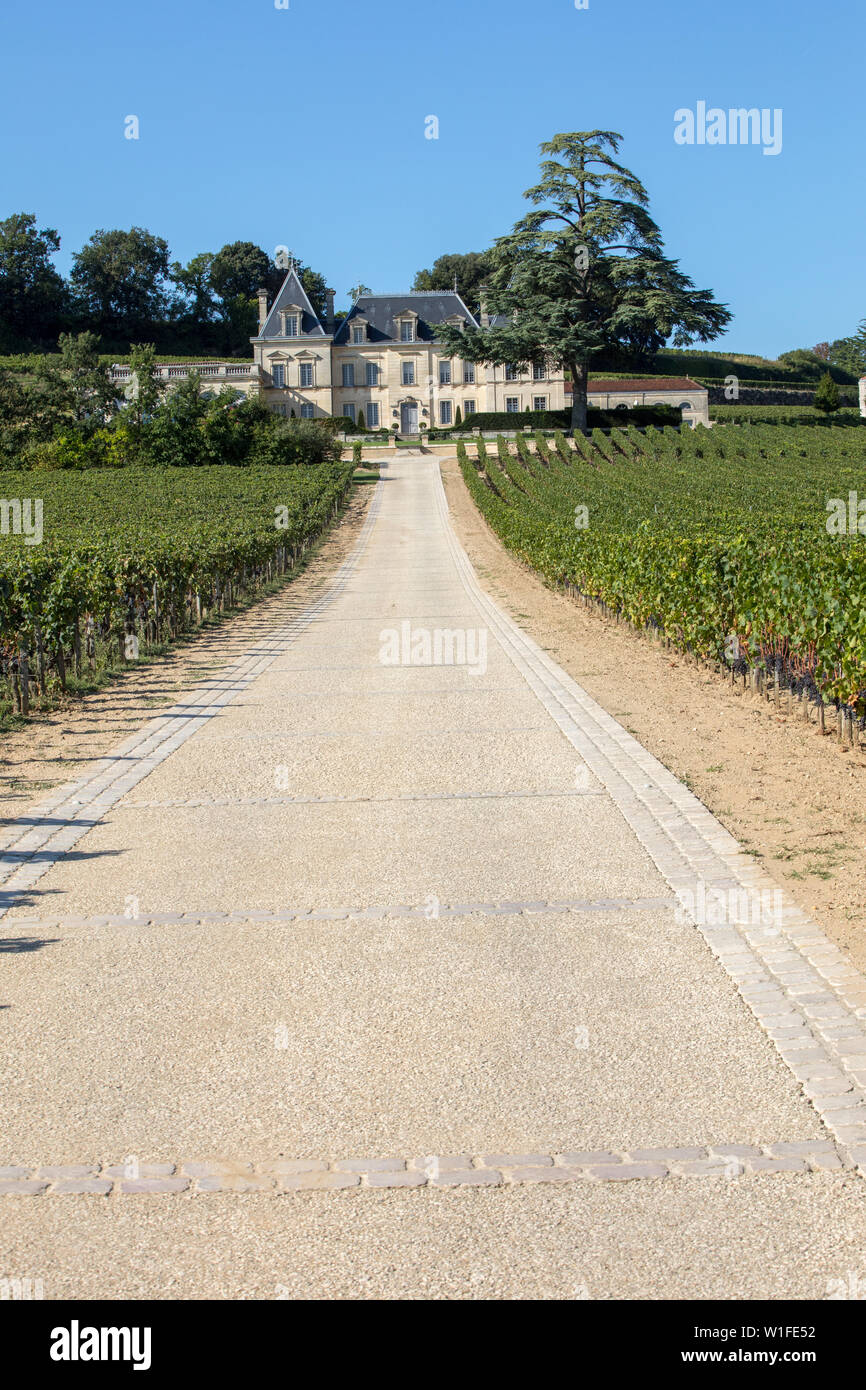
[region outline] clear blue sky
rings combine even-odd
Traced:
[[[251,239],[270,251],[285,243],[335,285],[338,306],[358,279],[380,292],[409,287],[415,272],[443,252],[481,250],[523,214],[522,192],[536,179],[539,143],[559,131],[610,127],[624,134],[621,158],[646,184],[669,251],[697,283],[731,306],[736,319],[719,347],[770,354],[849,334],[866,314],[864,283],[863,77],[866,16],[861,0],[731,0],[719,5],[677,0],[590,0],[586,11],[565,0],[293,0],[282,10],[269,0],[152,0],[136,5],[106,0],[45,0],[6,8],[0,94],[0,216],[26,210],[62,234],[61,271],[94,229],[143,225],[168,240],[173,258],[184,260],[235,239]],[[677,145],[673,113],[701,102],[711,106],[783,109],[783,151],[768,157],[758,146]],[[139,116],[140,140],[124,139],[124,117]],[[439,117],[439,140],[425,140],[425,117]]]

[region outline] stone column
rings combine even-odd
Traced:
[[[860,416],[866,418],[866,376],[861,376],[859,383],[859,398]]]

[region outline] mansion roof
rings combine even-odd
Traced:
[[[457,293],[443,291],[416,292],[400,295],[365,295],[358,299],[340,326],[335,336],[335,344],[340,345],[349,343],[350,327],[353,319],[362,318],[367,322],[367,342],[400,341],[398,321],[401,317],[416,316],[417,322],[415,336],[418,341],[434,341],[437,336],[437,325],[449,320],[458,320],[477,327],[477,322]]]

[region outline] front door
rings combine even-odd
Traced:
[[[401,407],[401,434],[406,435],[418,434],[418,407],[417,403],[404,403]]]

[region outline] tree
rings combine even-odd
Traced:
[[[179,262],[173,262],[171,266],[172,279],[181,291],[182,315],[197,325],[212,322],[216,312],[216,306],[213,286],[211,282],[211,271],[215,257],[213,253],[204,252],[194,256],[185,267]]]
[[[448,253],[440,256],[435,260],[431,269],[420,270],[415,277],[412,288],[417,291],[453,290],[456,275],[458,293],[471,310],[478,305],[485,282],[493,267],[490,252]]]
[[[839,395],[838,388],[828,371],[821,377],[813,402],[815,408],[827,413],[835,412],[839,407]]]
[[[60,370],[68,386],[72,418],[77,426],[86,430],[93,430],[103,425],[108,417],[115,413],[120,395],[119,387],[112,382],[105,367],[101,365],[98,350],[100,340],[96,334],[86,331],[77,335],[61,334],[58,345],[60,349]]]
[[[366,421],[363,409],[362,407],[359,411],[357,421],[357,426],[359,430],[366,430]]]
[[[858,377],[866,373],[866,318],[860,322],[857,332],[852,336],[835,341],[831,344],[829,356],[830,363]]]
[[[54,341],[67,307],[68,295],[64,281],[49,260],[60,248],[60,239],[56,230],[49,228],[37,230],[35,215],[18,212],[0,222],[0,332],[5,326],[13,339],[41,342]]]
[[[168,243],[140,226],[128,230],[96,231],[82,250],[73,255],[73,267],[70,278],[76,298],[78,311],[98,326],[105,336],[121,337],[128,341],[144,329],[165,318],[168,306],[167,287],[170,275]]]
[[[275,291],[283,277],[265,251],[250,241],[238,241],[223,246],[212,260],[209,277],[211,289],[225,305],[241,297],[254,302],[260,287]]]
[[[440,339],[448,351],[467,360],[525,367],[549,359],[572,380],[572,430],[586,429],[588,372],[592,359],[602,354],[634,355],[655,352],[672,336],[674,347],[714,338],[731,320],[731,313],[705,290],[701,291],[664,253],[661,232],[647,211],[648,194],[636,176],[614,160],[622,137],[610,130],[559,134],[542,146],[541,181],[524,194],[536,208],[519,221],[509,235],[499,238],[491,252],[489,307],[507,320],[503,326],[485,329],[440,327]]]
[[[156,353],[154,344],[131,344],[130,355],[130,366],[133,374],[134,382],[130,398],[129,413],[128,417],[135,429],[140,430],[144,424],[153,414],[157,408],[165,388],[165,383],[154,375],[156,364]]]
[[[364,296],[372,294],[372,290],[361,282],[357,285],[349,288],[347,292],[351,302],[353,304],[359,299]]]
[[[820,358],[824,361],[829,361],[830,346],[829,342],[824,341],[817,344],[813,347],[812,351],[814,355]]]

